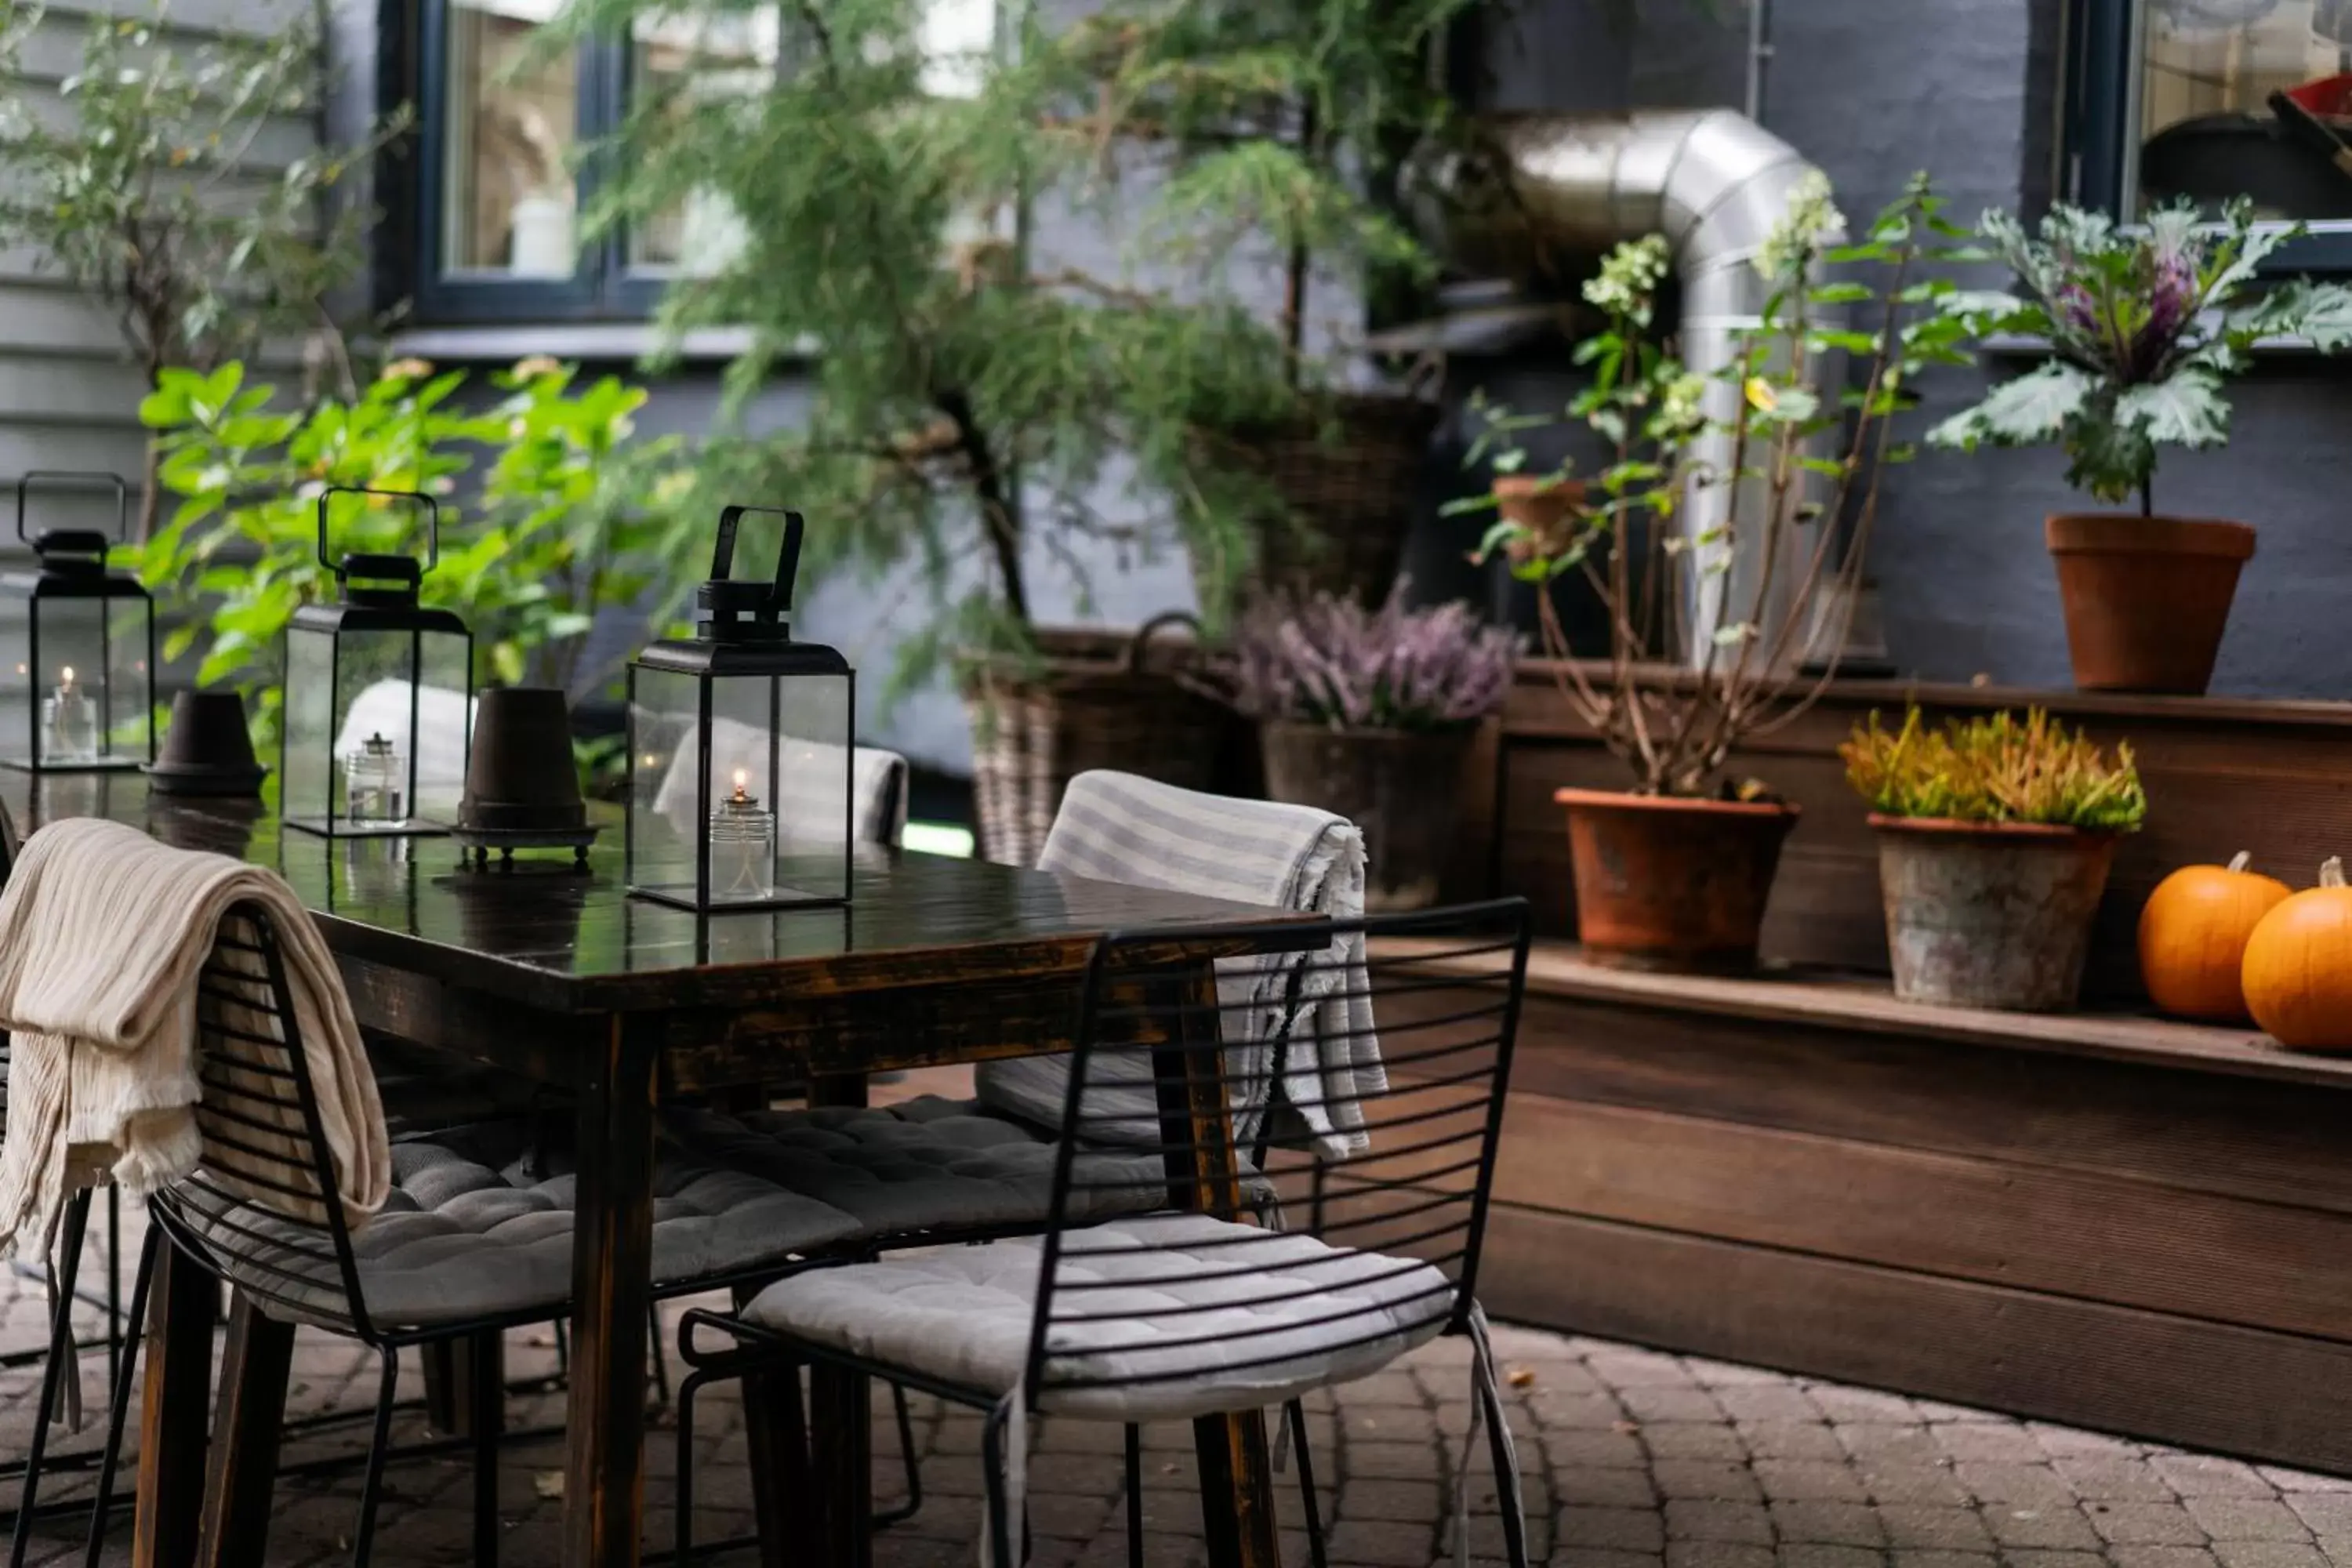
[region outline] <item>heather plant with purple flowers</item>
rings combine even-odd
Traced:
[[[2352,290],[2302,279],[2256,291],[2260,266],[2302,227],[2254,224],[2251,205],[2240,200],[2211,225],[2191,205],[2159,208],[2135,228],[2122,229],[2103,215],[2054,205],[2033,235],[2006,212],[1987,212],[1979,233],[2015,274],[2022,293],[1956,293],[1944,307],[1976,332],[2024,333],[2047,341],[2053,356],[2034,370],[1996,387],[1982,402],[1929,431],[1931,443],[1965,449],[2058,443],[2068,456],[2067,482],[2112,505],[2137,497],[2143,516],[2153,512],[2152,481],[2161,447],[2211,447],[2226,442],[2230,414],[2223,382],[2245,368],[2252,344],[2265,337],[2297,336],[2326,353],[2352,345]]]
[[[1486,625],[1459,602],[1421,611],[1404,607],[1402,582],[1377,610],[1368,610],[1353,600],[1323,594],[1300,602],[1277,594],[1257,602],[1239,617],[1231,648],[1212,674],[1217,696],[1255,721],[1309,723],[1343,731],[1441,731],[1472,725],[1501,708],[1520,646],[1516,633]]]

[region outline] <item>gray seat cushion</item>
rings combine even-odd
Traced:
[[[1049,1221],[1056,1142],[1031,1125],[960,1102],[929,1097],[887,1110],[840,1108],[754,1111],[730,1115],[688,1110],[671,1111],[667,1124],[673,1138],[700,1159],[741,1170],[855,1216],[866,1242],[960,1230],[1045,1226]],[[1089,1147],[1074,1163],[1070,1217],[1080,1222],[1163,1208],[1169,1191],[1164,1163],[1157,1152]],[[1270,1184],[1253,1176],[1246,1194],[1254,1204],[1272,1198]]]
[[[1364,1377],[1443,1330],[1454,1303],[1454,1285],[1433,1266],[1332,1247],[1312,1237],[1256,1229],[1195,1215],[1129,1216],[1064,1234],[1054,1309],[1058,1321],[1049,1328],[1044,1384],[1034,1392],[1038,1409],[1109,1420],[1173,1419],[1275,1404],[1322,1385]],[[1033,1325],[1042,1246],[1037,1237],[898,1253],[877,1261],[802,1271],[766,1287],[743,1314],[761,1326],[989,1394],[1011,1392],[1022,1376]]]
[[[562,1312],[571,1295],[575,1175],[534,1176],[517,1164],[501,1172],[434,1142],[407,1142],[393,1146],[395,1187],[386,1205],[352,1238],[366,1312],[379,1327],[413,1328],[487,1317]],[[800,1256],[852,1236],[860,1228],[851,1215],[740,1171],[667,1159],[657,1170],[652,1230],[653,1272],[657,1288],[783,1267]],[[338,1325],[348,1321],[344,1289],[322,1231],[291,1223],[251,1203],[206,1212],[200,1203],[183,1200],[183,1212],[210,1244],[230,1279],[289,1300],[272,1310]]]

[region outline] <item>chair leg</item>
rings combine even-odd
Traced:
[[[74,1290],[91,1201],[90,1190],[83,1189],[70,1198],[64,1215],[49,1345],[44,1366],[9,1552],[8,1568],[22,1568],[29,1543],[51,1416],[56,1410],[62,1375],[69,1365],[79,1375],[72,1324]]]
[[[1127,1537],[1129,1568],[1143,1568],[1143,1531],[1140,1429],[1135,1423],[1124,1426],[1124,1459]]]
[[[1009,1500],[1005,1493],[1003,1455],[1007,1412],[1002,1402],[990,1409],[983,1422],[983,1480],[989,1503],[990,1538],[986,1543],[991,1559],[982,1568],[1018,1568],[1023,1559],[1014,1555],[1013,1545],[1013,1523],[1008,1518]]]
[[[1326,1568],[1326,1551],[1311,1458],[1305,1411],[1301,1401],[1294,1399],[1286,1406],[1286,1423],[1291,1431],[1304,1510],[1312,1568]]]
[[[671,1404],[673,1394],[659,1312],[658,1303],[649,1302],[647,1308],[648,1347],[651,1363],[650,1373],[656,1391],[657,1407],[667,1407]]]
[[[381,1498],[383,1478],[390,1447],[392,1420],[397,1388],[398,1352],[389,1346],[379,1349],[382,1371],[352,1552],[352,1568],[367,1568]]]
[[[471,1385],[468,1397],[474,1476],[474,1562],[480,1568],[497,1568],[500,1532],[499,1451],[504,1426],[503,1334],[494,1331],[475,1336],[467,1365]]]
[[[1496,1489],[1509,1568],[1529,1568],[1523,1510],[1510,1506],[1508,1500],[1516,1490],[1516,1476],[1507,1474],[1507,1468],[1514,1463],[1508,1442],[1507,1414],[1498,1393],[1489,1388],[1481,1394],[1486,1409],[1491,1459],[1496,1473]],[[1466,1452],[1463,1462],[1470,1462]]]
[[[119,1377],[125,1336],[124,1321],[121,1310],[120,1259],[121,1243],[121,1189],[110,1182],[106,1188],[107,1219],[106,1263],[107,1344],[108,1359],[107,1385],[110,1390]]]
[[[922,1484],[910,1408],[905,1385],[894,1383],[890,1385],[901,1460],[907,1479],[907,1495],[905,1500],[892,1509],[875,1512],[871,1527],[877,1531],[900,1523],[914,1516],[921,1508],[923,1500]]]
[[[86,1568],[100,1567],[131,1397],[131,1385],[139,1361],[135,1341],[122,1356],[111,1385],[107,1431],[97,1481],[85,1557]],[[151,1224],[145,1232],[125,1321],[135,1328],[143,1323],[158,1251],[163,1241],[161,1227]]]
[[[675,1479],[675,1561],[676,1568],[690,1568],[692,1554],[694,1399],[702,1381],[700,1373],[690,1372],[679,1381],[675,1399],[676,1443]]]

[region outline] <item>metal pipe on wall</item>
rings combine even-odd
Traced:
[[[1785,209],[1791,188],[1814,169],[1793,147],[1735,110],[1638,111],[1624,117],[1520,117],[1496,126],[1502,166],[1473,175],[1465,163],[1444,178],[1454,189],[1438,243],[1475,265],[1524,272],[1535,254],[1557,248],[1593,252],[1654,231],[1669,242],[1681,288],[1680,338],[1683,362],[1707,381],[1707,411],[1717,429],[1689,449],[1694,477],[1676,523],[1689,545],[1683,555],[1684,658],[1696,665],[1734,611],[1754,605],[1764,585],[1769,488],[1759,478],[1742,481],[1740,547],[1727,553],[1717,538],[1733,513],[1733,486],[1705,479],[1731,472],[1739,391],[1720,374],[1734,360],[1739,331],[1759,321],[1768,290],[1750,260]],[[1756,605],[1759,634],[1770,639],[1787,621],[1817,523],[1790,518],[1779,532],[1781,544],[1769,602]],[[1480,193],[1465,185],[1477,177],[1501,181],[1508,190]]]

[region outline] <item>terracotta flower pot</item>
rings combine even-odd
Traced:
[[[1869,823],[1877,830],[1882,889],[1895,996],[1906,1001],[2016,1011],[2055,1011],[2073,1006],[2079,989],[2094,917],[2106,882],[2117,836],[2062,826],[1905,818],[1872,814]]]
[[[1367,856],[1366,909],[1375,913],[1423,909],[1437,902],[1443,872],[1454,847],[1463,770],[1476,732],[1474,726],[1441,731],[1339,731],[1315,724],[1268,722],[1261,730],[1268,795],[1276,801],[1318,806],[1353,820],[1364,834]]]
[[[1795,805],[1672,798],[1562,787],[1553,798],[1567,808],[1576,889],[1579,936],[1588,958],[1596,963],[1642,968],[1734,971],[1754,966],[1760,928],[1783,841],[1801,814]]]
[[[2047,519],[2045,538],[2057,567],[2075,684],[2079,689],[2202,695],[2208,687],[2243,563],[2255,552],[2256,531],[2244,524],[2115,513],[2055,514]]]
[[[1515,565],[1535,555],[1557,555],[1568,546],[1571,521],[1583,507],[1586,492],[1585,482],[1576,479],[1548,479],[1535,476],[1515,474],[1497,476],[1491,485],[1500,516],[1526,530],[1528,537],[1511,541],[1506,551]]]

